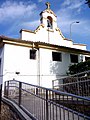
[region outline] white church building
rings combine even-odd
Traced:
[[[19,39],[6,37],[4,36],[0,36],[0,80],[3,80],[3,82],[5,81],[14,79],[25,82],[42,86],[50,88],[52,88],[52,80],[58,79],[63,76],[64,76],[68,75],[66,73],[70,64],[78,63],[79,62],[84,61],[90,57],[90,51],[87,51],[86,49],[86,45],[82,44],[76,44],[72,42],[74,41],[65,38],[60,29],[58,28],[57,23],[57,17],[54,12],[50,9],[50,5],[47,1],[46,6],[48,7],[43,11],[40,14],[40,24],[34,31],[22,29],[20,31],[20,37]],[[14,73],[19,73],[21,74],[16,74]]]

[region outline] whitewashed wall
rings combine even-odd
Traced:
[[[62,62],[58,62],[52,61],[52,50],[45,49],[41,49],[40,47],[39,51],[37,51],[37,59],[35,60],[31,60],[30,57],[30,52],[29,54],[30,48],[19,46],[12,45],[6,44],[4,47],[4,65],[3,74],[5,74],[4,79],[4,81],[8,80],[12,80],[13,78],[22,81],[27,82],[33,84],[38,84],[38,76],[36,75],[40,74],[40,85],[41,85],[45,87],[52,87],[52,80],[56,79],[62,75],[64,75],[66,72],[67,67],[68,69],[69,60],[68,58],[68,61],[66,61],[68,56],[69,59],[69,57],[69,54],[65,53],[62,53]],[[16,75],[15,72],[20,72],[20,75]],[[40,64],[38,63],[38,59],[40,56]],[[39,52],[41,53],[38,54],[38,52]],[[37,72],[40,71],[40,73]]]
[[[35,60],[30,60],[30,52],[29,54],[30,48],[19,46],[17,46],[6,44],[4,50],[5,48],[4,53],[4,70],[3,68],[4,74],[7,73],[4,77],[4,81],[6,80],[10,80],[14,78],[25,82],[36,84],[37,82],[37,61]],[[16,71],[20,72],[20,75],[16,75],[15,72],[18,72]]]
[[[12,80],[13,78],[17,80],[33,84],[38,84],[45,87],[51,88],[52,86],[52,80],[58,79],[59,78],[64,75],[66,75],[66,71],[68,70],[68,66],[70,65],[70,53],[68,53],[57,51],[47,49],[39,48],[39,50],[37,50],[37,55],[36,60],[31,60],[30,57],[30,50],[31,48],[20,46],[6,44],[4,47],[4,64],[3,71],[4,77],[3,75],[4,80],[3,82],[7,80]],[[58,52],[62,53],[62,61],[52,61],[52,51],[54,52]],[[20,75],[16,75],[15,72],[20,72]]]
[[[35,33],[25,32],[27,31],[22,31],[21,35],[21,39],[23,40],[34,41],[34,42],[38,41],[52,44],[64,46],[74,48],[85,50],[86,50],[86,45],[76,44],[72,43],[74,42],[70,40],[64,40],[60,34],[59,31],[54,30],[50,30],[48,33],[48,30],[45,26],[44,29],[41,25],[40,30],[37,31],[35,35]]]
[[[70,58],[68,53],[66,53],[58,51],[53,51],[54,52],[58,52],[62,53],[62,61],[61,62],[57,61],[59,62],[55,61],[52,61],[52,54],[52,50],[44,49],[40,48],[39,52],[40,50],[40,76],[41,74],[40,81],[40,85],[46,87],[50,87],[51,89],[52,85],[52,80],[58,79],[59,78],[64,75],[66,75],[66,72],[70,63]]]

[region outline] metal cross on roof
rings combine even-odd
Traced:
[[[47,9],[50,9],[50,3],[48,2],[46,2]]]

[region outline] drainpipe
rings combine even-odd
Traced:
[[[38,58],[36,59],[38,59],[37,62],[37,83],[40,87],[40,49],[38,47],[38,56],[37,54]]]
[[[36,56],[37,60],[37,85],[41,86],[40,85],[40,49],[39,48],[35,48],[35,45],[33,41],[32,48],[33,49],[37,50],[37,58]]]

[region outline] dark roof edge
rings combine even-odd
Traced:
[[[17,42],[28,43],[26,44],[31,43],[32,44],[33,43],[37,45],[43,45],[52,47],[63,48],[64,49],[68,49],[72,51],[72,50],[80,52],[82,52],[90,54],[90,51],[86,50],[79,49],[67,47],[58,45],[50,44],[51,43],[39,42],[41,41],[37,42],[25,40],[22,40],[18,38],[10,38],[6,36],[0,36],[0,41],[3,40],[8,40]]]

